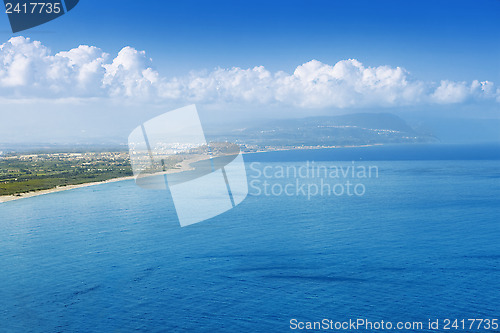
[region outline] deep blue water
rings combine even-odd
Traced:
[[[211,220],[180,229],[168,192],[144,190],[127,181],[79,189],[0,204],[0,332],[287,332],[291,317],[307,322],[327,318],[338,321],[360,318],[376,321],[421,321],[427,323],[428,318],[500,318],[500,156],[498,146],[469,147],[434,146],[427,151],[421,147],[395,146],[380,153],[380,147],[358,149],[256,154],[247,156],[249,178],[253,178],[250,162],[260,162],[259,167],[301,167],[307,159],[328,166],[349,166],[354,158],[359,166],[378,166],[379,178],[362,179],[367,191],[363,196],[315,196],[309,199],[301,195],[264,196],[253,193],[239,206]],[[275,184],[286,184],[291,179],[270,179]]]

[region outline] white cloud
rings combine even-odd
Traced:
[[[423,85],[417,81],[411,82],[408,78],[408,73],[399,67],[393,68],[386,66],[364,68],[362,63],[354,59],[340,61],[333,66],[327,65],[315,60],[306,63],[298,67],[292,75],[283,74],[277,82],[277,99],[284,102],[291,100],[295,104],[304,107],[325,107],[329,106],[344,107],[350,107],[370,105],[403,105],[418,102],[423,92]]]
[[[157,79],[159,75],[148,66],[151,60],[146,58],[144,53],[129,47],[123,48],[116,57],[109,62],[109,56],[100,49],[93,46],[80,45],[79,47],[52,55],[49,49],[36,41],[32,42],[29,38],[15,37],[0,46],[0,91],[2,96],[25,97],[42,97],[57,98],[80,97],[100,97],[143,96],[148,93],[149,88]]]
[[[104,64],[105,73],[102,79],[103,88],[108,89],[108,93],[112,96],[141,97],[149,97],[152,87],[159,82],[159,74],[150,68],[151,59],[147,58],[144,51],[138,51],[130,47],[124,47],[113,60],[111,64]]]
[[[298,66],[291,75],[282,71],[273,73],[261,66],[249,69],[233,68],[227,69],[221,68],[200,73],[191,73],[183,77],[166,78],[152,68],[152,60],[147,57],[145,52],[125,46],[114,59],[97,47],[84,45],[52,55],[50,50],[39,42],[22,37],[15,37],[0,46],[0,95],[3,99],[70,98],[101,98],[163,101],[198,102],[218,104],[228,103],[275,104],[305,108],[391,106],[426,104],[432,103],[441,104],[461,103],[473,99],[488,99],[500,101],[500,90],[493,82],[476,80],[471,83],[443,80],[438,84],[416,80],[404,68],[387,66],[367,67],[355,59],[344,60],[330,65],[313,60]]]
[[[440,84],[431,96],[431,99],[436,102],[442,104],[457,103],[465,101],[469,97],[470,91],[467,86],[466,82],[454,82],[447,80],[442,80]]]
[[[75,84],[71,88],[76,90],[76,95],[86,94],[93,95],[99,95],[102,83],[102,78],[105,72],[104,64],[109,57],[109,55],[103,52],[98,48],[92,46],[80,45],[79,47],[66,52],[60,52],[56,54],[54,64],[50,70],[50,77],[54,78],[54,82],[65,82],[71,85]]]

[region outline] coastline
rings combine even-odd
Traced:
[[[125,177],[120,177],[98,182],[92,182],[74,185],[59,186],[55,188],[6,196],[0,196],[0,204],[17,200],[30,198],[38,196],[61,192],[98,185],[129,180],[134,180],[136,176],[129,176]],[[250,154],[282,151],[303,150],[313,150],[339,148],[352,148],[365,147],[378,146],[383,144],[372,144],[370,145],[343,146],[308,147],[304,148],[277,149],[261,151],[242,152],[243,155]],[[175,169],[170,169],[160,174],[166,174],[177,173],[192,170],[193,168],[191,164],[208,158],[199,156],[198,157],[180,162],[180,167]]]
[[[97,182],[86,183],[74,185],[61,186],[51,189],[37,191],[24,193],[15,195],[4,196],[0,196],[0,204],[12,201],[34,197],[54,193],[76,189],[81,188],[93,186],[103,184],[116,182],[128,180],[131,180],[135,178],[134,176],[126,176],[128,177],[123,177],[110,179],[105,181]]]
[[[0,204],[12,201],[23,199],[65,191],[88,187],[98,185],[123,181],[130,180],[134,180],[136,176],[128,176],[124,177],[114,178],[108,180],[97,182],[92,182],[80,184],[73,185],[59,186],[55,188],[44,190],[30,192],[18,194],[16,195],[0,196]],[[180,168],[170,169],[164,172],[152,175],[153,176],[176,173],[193,170],[191,164],[207,158],[206,157],[199,156],[192,159],[185,160],[179,163]]]
[[[277,152],[286,151],[308,150],[314,150],[331,149],[352,148],[372,147],[377,146],[381,146],[385,145],[380,143],[376,143],[374,144],[357,145],[337,146],[314,146],[298,147],[294,148],[274,149],[262,150],[246,152],[242,152],[243,155],[261,153]]]

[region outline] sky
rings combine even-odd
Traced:
[[[203,118],[213,121],[233,121],[264,117],[303,117],[320,114],[338,114],[363,111],[443,117],[477,118],[499,118],[500,94],[500,0],[457,1],[181,1],[81,0],[77,7],[62,17],[41,26],[16,34],[11,33],[7,15],[0,15],[0,141],[62,141],[78,138],[125,139],[128,132],[143,121],[174,108],[196,103]]]

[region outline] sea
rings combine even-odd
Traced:
[[[500,144],[455,145],[435,144],[431,145],[404,145],[270,152],[244,155],[250,192],[243,202],[225,213],[197,224],[181,228],[169,191],[142,189],[130,180],[60,192],[0,204],[0,332],[278,332],[309,331],[362,332],[500,332],[494,323],[500,321]],[[362,321],[373,326],[341,328],[345,323]],[[380,326],[382,321],[392,325],[391,329]],[[396,328],[399,322],[409,329]]]

